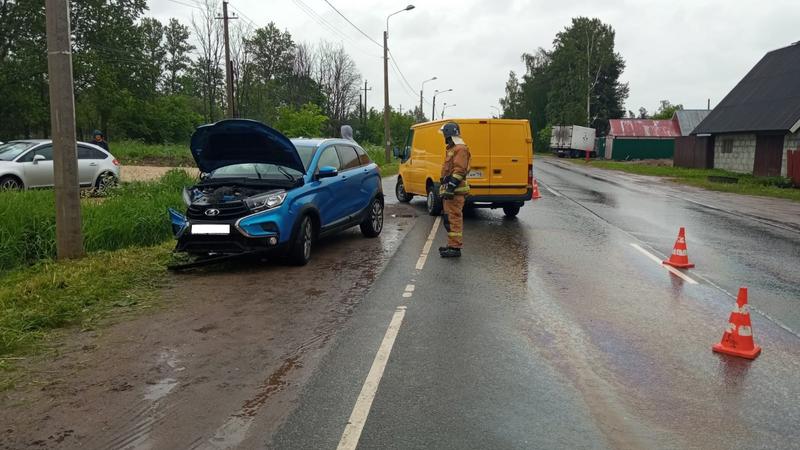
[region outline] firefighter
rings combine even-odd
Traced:
[[[443,201],[444,217],[444,226],[448,233],[448,246],[438,248],[442,258],[460,257],[463,244],[463,208],[470,189],[466,179],[470,166],[470,160],[471,156],[468,148],[460,135],[460,128],[455,122],[447,122],[440,130],[444,137],[446,148],[446,156],[441,173],[441,186],[440,190]]]

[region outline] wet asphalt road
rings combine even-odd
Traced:
[[[392,318],[401,307],[405,313],[358,443],[360,448],[800,448],[800,255],[800,233],[703,207],[657,190],[615,179],[597,180],[540,160],[534,171],[544,186],[541,199],[525,206],[517,219],[505,219],[499,211],[479,211],[466,216],[464,257],[459,260],[440,260],[434,249],[444,242],[444,230],[439,226],[433,251],[421,271],[415,268],[434,219],[421,216],[304,389],[298,407],[276,435],[264,438],[270,448],[336,448]],[[755,339],[764,353],[753,362],[713,354],[710,348],[722,335],[739,286],[749,286]],[[698,268],[685,272],[699,283],[692,285],[668,272],[630,245],[636,244],[661,258],[670,252],[679,226],[686,226],[689,256]],[[415,198],[410,207],[422,214],[424,201]],[[402,296],[410,283],[415,286],[412,297]]]

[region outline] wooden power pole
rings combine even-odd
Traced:
[[[81,230],[81,210],[78,171],[74,94],[71,49],[71,35],[69,9],[69,0],[46,0],[46,24],[50,107],[51,117],[51,132],[53,139],[53,150],[56,220],[57,259],[79,258],[84,254]]]
[[[237,19],[228,15],[228,0],[223,0],[223,16],[217,18],[223,20],[224,35],[225,55],[226,79],[227,118],[232,118],[235,116],[233,82],[233,71],[232,62],[230,56],[229,22],[229,20]]]

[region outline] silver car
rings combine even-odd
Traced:
[[[21,189],[49,187],[54,186],[53,149],[51,140],[16,140],[0,145],[0,189]],[[78,162],[78,173],[80,186],[103,188],[116,183],[120,177],[120,163],[112,154],[97,146],[89,143],[79,142],[77,150]]]

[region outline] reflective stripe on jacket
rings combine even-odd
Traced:
[[[470,168],[470,162],[471,156],[468,148],[460,138],[454,137],[455,144],[447,149],[444,163],[442,167],[441,176],[443,178],[450,176],[460,181],[460,185],[453,191],[458,194],[469,194],[470,188],[466,178]]]

